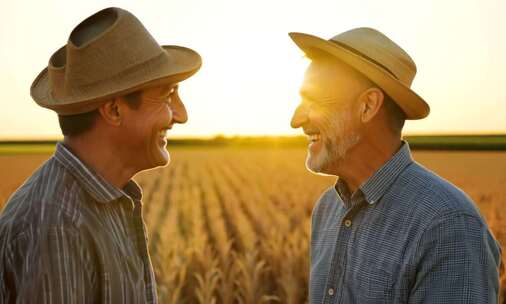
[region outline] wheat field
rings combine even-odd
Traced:
[[[135,177],[144,190],[144,215],[148,227],[150,249],[159,289],[160,303],[305,303],[307,298],[309,226],[312,207],[321,192],[334,183],[335,178],[318,176],[308,173],[304,166],[305,150],[301,148],[206,148],[178,147],[171,150],[172,163],[167,167],[144,172]],[[502,244],[506,244],[506,225],[502,223],[506,215],[502,205],[506,198],[506,152],[472,152],[414,151],[415,159],[463,189],[474,199],[495,235]],[[0,205],[10,194],[49,155],[21,155],[17,156],[0,156],[1,174]]]

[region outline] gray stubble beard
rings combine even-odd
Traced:
[[[344,111],[341,116],[331,121],[331,128],[336,132],[330,137],[322,138],[324,146],[322,150],[317,154],[319,155],[312,156],[309,150],[306,160],[306,168],[313,173],[322,174],[330,174],[335,175],[330,172],[331,168],[337,168],[344,161],[348,151],[354,146],[360,142],[360,135],[354,129],[351,134],[345,134],[347,131],[347,127],[351,125],[351,111]]]

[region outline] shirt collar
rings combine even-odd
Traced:
[[[406,141],[402,141],[402,144],[400,148],[387,162],[359,187],[360,193],[369,204],[374,204],[382,197],[398,176],[407,166],[413,162],[413,161],[409,145]],[[343,179],[338,179],[335,188],[338,193],[341,197],[349,198],[351,195],[346,184]]]
[[[103,203],[114,201],[123,196],[133,200],[140,201],[142,197],[142,192],[139,186],[131,179],[123,189],[119,189],[107,181],[99,175],[91,168],[87,166],[67,147],[62,142],[57,143],[54,157],[58,161],[74,176],[87,192],[97,201]]]

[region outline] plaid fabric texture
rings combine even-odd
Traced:
[[[29,180],[13,194],[0,216],[0,303],[157,303],[156,286],[153,271],[147,248],[146,230],[141,214],[141,190],[132,180],[122,189],[118,189],[100,177],[87,167],[60,142],[54,156],[35,172]]]
[[[309,291],[310,303],[362,303],[496,303],[498,297],[501,250],[475,205],[467,195],[453,185],[413,161],[408,144],[404,141],[400,150],[356,191],[351,196],[344,182],[338,180],[335,186],[324,193],[315,206],[312,217],[310,282]]]

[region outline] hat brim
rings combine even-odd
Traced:
[[[78,95],[55,98],[51,93],[48,72],[47,68],[41,71],[32,84],[30,92],[32,97],[36,103],[43,107],[51,109],[61,115],[71,115],[83,113],[91,111],[97,108],[104,102],[114,97],[125,95],[138,90],[161,85],[181,82],[196,73],[200,68],[202,64],[201,56],[193,50],[182,46],[166,45],[162,47],[165,52],[161,54],[163,60],[163,64],[158,63],[154,60],[132,70],[128,70],[112,79],[104,80],[96,90],[92,90]]]
[[[356,70],[365,76],[377,85],[389,95],[402,109],[406,115],[406,119],[421,119],[426,117],[430,111],[430,107],[420,96],[398,80],[388,72],[378,65],[363,57],[337,44],[309,34],[292,32],[288,34],[298,47],[310,58],[313,56],[316,50],[325,52],[336,57]]]

